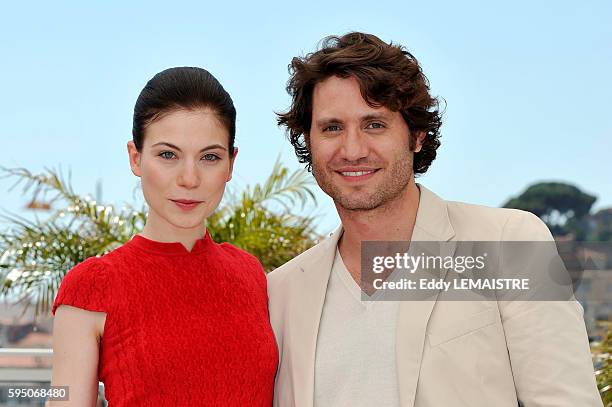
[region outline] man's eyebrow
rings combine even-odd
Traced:
[[[360,121],[377,120],[389,120],[388,114],[382,112],[380,113],[373,113],[367,114],[361,117],[360,116]],[[343,123],[343,121],[337,118],[333,117],[325,118],[326,117],[316,120],[316,126],[320,127],[331,124]]]
[[[362,121],[375,120],[388,120],[389,118],[387,114],[383,113],[371,113],[373,114],[368,114],[362,117],[361,120]]]
[[[219,149],[226,150],[228,149],[224,146],[219,144],[212,144],[200,150],[200,153],[206,151],[214,149]],[[152,147],[161,146],[161,145],[169,147],[175,149],[180,152],[181,151],[182,151],[179,147],[170,143],[164,142],[160,142],[153,145],[152,146]]]
[[[320,127],[331,124],[342,123],[342,120],[332,117],[328,118],[322,118],[317,120],[316,123],[317,126]]]

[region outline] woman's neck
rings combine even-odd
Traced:
[[[150,211],[147,218],[143,231],[139,234],[144,237],[154,241],[170,243],[177,242],[181,243],[190,252],[198,239],[200,239],[205,235],[206,227],[204,223],[193,228],[181,228],[171,224],[158,216],[155,212]]]

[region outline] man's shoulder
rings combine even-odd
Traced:
[[[456,201],[446,201],[449,219],[456,233],[456,238],[468,240],[549,240],[550,233],[545,223],[533,213],[522,210],[510,208],[499,208]]]
[[[453,225],[465,222],[470,222],[473,226],[475,222],[489,225],[497,228],[502,227],[512,216],[522,216],[523,213],[527,214],[527,212],[515,209],[505,208],[500,208],[477,204],[458,201],[446,201],[449,217]]]
[[[275,269],[267,274],[268,284],[278,284],[288,276],[301,271],[303,263],[308,261],[315,257],[319,257],[325,249],[324,246],[328,244],[329,235],[313,246],[281,266]]]

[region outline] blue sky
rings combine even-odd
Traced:
[[[85,5],[81,2],[5,5],[0,20],[1,89],[0,106],[0,139],[4,148],[0,165],[41,170],[45,167],[71,169],[74,188],[79,192],[94,192],[96,181],[101,180],[105,202],[134,202],[133,192],[137,182],[129,170],[125,144],[131,137],[131,115],[137,95],[151,75],[171,66],[201,66],[212,72],[232,95],[238,112],[237,137],[239,153],[233,185],[236,189],[265,179],[278,154],[289,168],[299,168],[291,147],[276,124],[274,112],[285,109],[290,102],[284,88],[288,77],[287,66],[291,58],[314,50],[321,37],[357,30],[373,33],[385,40],[402,44],[418,58],[431,84],[432,92],[446,100],[441,149],[429,172],[418,180],[446,199],[498,206],[533,182],[554,180],[572,183],[598,197],[595,208],[612,207],[612,118],[609,99],[612,92],[612,3],[606,0],[585,2],[521,1],[499,3],[486,1],[393,2],[389,1],[281,2],[252,3],[224,2],[141,3]],[[1,208],[20,213],[27,200],[18,189],[6,194],[10,182],[0,179]],[[329,198],[319,192],[319,228],[322,233],[335,227],[337,216]]]

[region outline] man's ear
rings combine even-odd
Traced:
[[[234,164],[238,151],[238,147],[234,147],[234,149],[233,153],[230,157],[230,162],[228,176],[226,182],[229,182],[232,178],[233,172],[233,168]]]
[[[426,132],[424,131],[420,131],[415,134],[415,148],[413,152],[416,153],[421,151],[424,140],[426,136]]]
[[[141,162],[141,153],[137,149],[133,141],[128,141],[127,146],[128,153],[130,165],[132,171],[134,175],[140,177],[141,175],[140,160]]]

